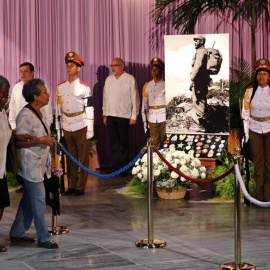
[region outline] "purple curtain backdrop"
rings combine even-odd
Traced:
[[[58,83],[66,79],[66,75],[64,59],[66,52],[73,50],[79,53],[85,62],[85,66],[80,73],[80,78],[89,84],[93,91],[95,110],[95,129],[98,140],[98,146],[99,162],[101,167],[107,167],[110,162],[109,149],[106,129],[102,124],[102,92],[104,82],[109,73],[109,66],[112,58],[120,57],[126,61],[126,71],[134,75],[138,82],[140,92],[145,81],[150,79],[149,61],[156,56],[164,59],[164,47],[163,40],[164,34],[178,34],[167,20],[162,25],[156,26],[151,19],[150,13],[154,6],[155,0],[0,0],[0,74],[8,78],[12,86],[19,81],[19,64],[26,61],[32,62],[35,66],[35,76],[43,79],[51,90],[53,99],[55,102],[55,88]],[[217,14],[201,16],[196,26],[195,33],[230,33],[230,53],[231,61],[234,56],[242,57],[251,63],[251,34],[249,26],[240,19],[232,25],[229,16],[221,17]],[[260,18],[256,38],[257,58],[269,58],[269,44],[268,40],[269,24]],[[134,157],[146,142],[140,116],[137,125],[131,128],[131,157]]]

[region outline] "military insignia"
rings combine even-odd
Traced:
[[[156,62],[157,60],[158,62],[158,57],[157,59],[156,57],[152,60]]]
[[[69,57],[72,57],[73,55],[73,53],[71,51],[69,54]]]
[[[184,140],[186,137],[186,135],[180,135],[179,138],[180,140]]]
[[[261,64],[265,64],[265,60],[263,59],[261,60],[260,61]]]

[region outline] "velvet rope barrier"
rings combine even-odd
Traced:
[[[179,175],[192,182],[199,183],[212,183],[220,180],[232,173],[234,170],[234,166],[231,167],[228,171],[221,175],[215,178],[211,179],[195,179],[188,176],[179,171],[179,170],[171,165],[163,156],[158,150],[154,148],[154,150],[162,161],[173,171]]]
[[[58,142],[59,147],[60,145],[60,150],[62,150],[66,155],[68,157],[77,165],[82,169],[88,173],[93,175],[99,178],[101,178],[105,179],[113,177],[122,173],[133,166],[138,159],[142,158],[147,148],[144,147],[138,154],[134,159],[125,166],[118,170],[109,174],[100,174],[93,171],[86,167],[73,157],[62,144]]]

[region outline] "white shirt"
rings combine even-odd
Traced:
[[[11,134],[12,132],[9,126],[8,119],[6,113],[4,109],[3,108],[0,112],[0,132],[1,136],[0,151],[0,179],[3,179],[4,176],[6,171],[6,160],[7,150],[7,146],[11,137]]]
[[[16,128],[16,118],[19,113],[24,106],[28,104],[25,100],[22,94],[22,91],[24,83],[21,81],[14,86],[12,90],[11,97],[9,105],[9,122],[11,126],[11,127],[14,131]],[[50,97],[48,105],[45,106],[41,108],[41,111],[43,115],[43,120],[47,122],[48,126],[50,126],[53,121],[53,114],[51,98]],[[50,92],[49,88],[45,85],[47,89],[47,92],[50,93]]]
[[[165,105],[166,101],[165,100],[165,82],[162,78],[161,80],[156,82],[152,80],[146,84],[148,85],[144,88],[143,92],[142,107],[142,118],[144,122],[146,121],[146,117],[147,116],[148,121],[152,123],[160,123],[166,121],[166,108],[156,109],[150,109],[149,106],[160,106]],[[145,117],[145,109],[146,111],[146,116]]]
[[[42,144],[38,144],[33,146],[25,148],[19,148],[17,151],[18,154],[19,170],[18,174],[20,175],[25,179],[32,182],[39,182],[44,180],[44,174],[46,173],[48,178],[51,176],[50,157],[49,151],[50,147]],[[27,108],[23,108],[18,115],[16,122],[16,134],[28,134],[37,137],[47,136],[45,129],[41,122],[38,118],[32,111]],[[45,125],[47,125],[48,133],[49,131],[48,125],[44,122]]]
[[[251,116],[262,118],[263,117],[270,117],[270,87],[268,86],[261,88],[259,85],[254,96],[250,104],[250,101],[253,90],[253,88],[248,88],[245,94],[244,100],[243,104],[242,117],[244,120],[244,125],[248,125],[249,129],[253,131],[253,132],[260,133],[260,134],[270,132],[270,120],[261,122],[255,120],[250,117]]]
[[[140,100],[138,90],[137,83],[134,77],[128,73],[124,72],[118,79],[113,75],[111,75],[106,79],[103,91],[103,116],[112,116],[130,119],[136,120],[139,112],[140,104]]]
[[[89,86],[78,78],[72,82],[66,81],[58,85],[58,93],[57,100],[61,99],[61,104],[58,104],[58,112],[62,117],[63,129],[70,132],[76,131],[81,129],[87,126],[88,122],[85,111],[85,106],[87,102],[87,97],[91,96],[91,91]],[[84,111],[83,113],[77,116],[70,117],[65,115],[64,113],[76,113]],[[93,121],[93,117],[89,121]]]

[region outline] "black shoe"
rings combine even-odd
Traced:
[[[84,190],[75,190],[73,194],[71,195],[75,196],[79,196],[84,195]]]
[[[27,236],[19,237],[10,236],[10,241],[14,243],[34,243],[35,241],[34,239]]]
[[[69,189],[63,193],[64,195],[69,196],[74,194],[75,190],[76,189]]]
[[[17,193],[23,193],[24,191],[24,187],[22,186],[14,191]]]
[[[38,242],[38,247],[41,247],[49,249],[56,249],[58,248],[58,244],[51,240],[49,241],[47,241],[42,243]]]

